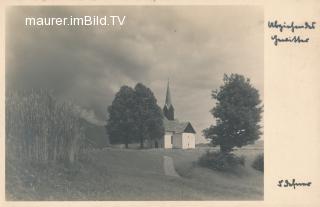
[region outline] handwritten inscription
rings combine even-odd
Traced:
[[[276,186],[281,187],[286,187],[296,189],[296,187],[310,187],[312,183],[313,182],[296,182],[296,180],[295,179],[289,180],[285,179],[287,180],[280,180],[278,181],[278,185]]]
[[[309,41],[309,38],[306,38],[304,39],[299,36],[288,37],[280,38],[276,35],[272,35],[274,36],[271,36],[271,40],[275,41],[274,42],[274,45],[277,46],[279,42],[287,42],[300,43],[304,43]]]
[[[268,23],[268,27],[271,28],[279,29],[280,32],[283,32],[284,29],[288,29],[293,33],[298,29],[315,29],[315,26],[316,22],[306,22],[303,24],[296,24],[293,22],[292,22],[289,24],[288,25],[285,21],[283,24],[278,23],[277,19],[276,21],[271,22],[269,21]]]
[[[291,31],[289,32],[294,33],[299,30],[312,30],[316,29],[316,22],[312,21],[313,22],[305,22],[301,24],[296,24],[295,22],[287,23],[286,22],[280,23],[276,20],[274,21],[268,21],[268,26],[270,29],[274,29],[281,33],[285,31],[286,30]],[[288,36],[284,36],[281,34],[275,34],[271,36],[271,40],[272,40],[274,45],[276,46],[280,43],[308,43],[310,39],[309,37],[303,37],[299,35]]]

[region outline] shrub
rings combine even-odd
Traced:
[[[220,171],[231,171],[235,168],[239,166],[244,166],[245,162],[245,158],[243,156],[239,157],[235,155],[232,153],[221,153],[220,151],[216,152],[212,152],[208,151],[204,155],[199,158],[199,163],[201,166]]]
[[[252,166],[253,168],[262,172],[264,172],[264,154],[261,154],[257,156],[253,162]]]
[[[62,161],[74,162],[78,157],[79,153],[83,147],[84,133],[79,121],[79,118],[74,115],[74,106],[70,103],[56,101],[48,91],[41,89],[22,93],[20,92],[7,91],[6,96],[6,156],[13,159],[25,160],[26,159],[35,162],[44,162],[61,160]]]

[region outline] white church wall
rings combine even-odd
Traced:
[[[164,142],[163,144],[164,148],[172,148],[172,144],[173,145],[171,141],[172,141],[172,139],[173,133],[169,132],[165,132],[167,133],[164,135]]]
[[[195,148],[195,134],[191,133],[182,133],[182,148],[185,149],[191,148]]]
[[[171,147],[176,148],[182,148],[182,134],[173,134],[173,146]]]

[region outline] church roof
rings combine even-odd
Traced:
[[[196,133],[190,122],[181,122],[178,120],[169,120],[166,118],[165,117],[163,121],[164,125],[165,131],[168,131],[178,133],[184,133],[182,132],[191,133]]]
[[[172,104],[171,95],[169,85],[169,81],[168,79],[167,88],[166,97],[165,102],[165,106],[168,108],[170,108],[171,105],[173,108]]]

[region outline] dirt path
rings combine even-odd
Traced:
[[[164,163],[163,163],[165,175],[170,176],[176,177],[180,177],[176,171],[174,165],[173,159],[171,157],[167,156],[163,156],[164,160]]]

